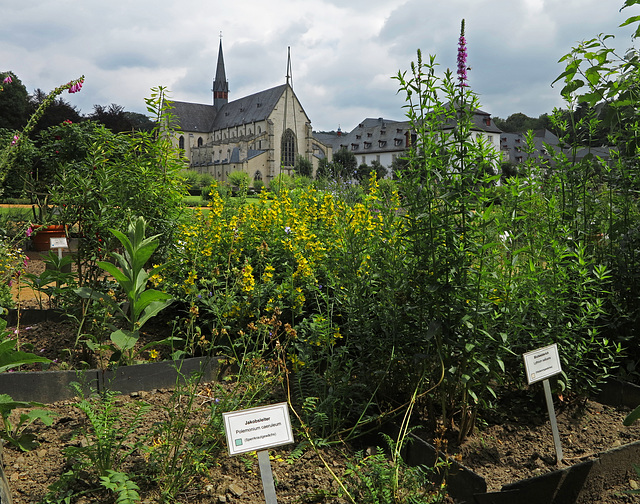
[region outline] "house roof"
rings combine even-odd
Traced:
[[[331,146],[336,153],[342,146],[358,155],[386,152],[397,152],[405,149],[406,133],[411,131],[410,121],[398,121],[381,118],[366,118],[350,132],[340,135],[314,133],[314,136],[324,143]]]
[[[489,133],[501,133],[502,131],[495,124],[489,113],[479,109],[474,109],[473,112],[471,129],[476,131],[480,130]],[[456,122],[455,118],[447,118],[443,127],[443,129],[450,129],[455,127]],[[449,103],[445,104],[445,108],[450,109],[452,105],[450,101]],[[455,110],[459,109],[459,105],[454,104]]]

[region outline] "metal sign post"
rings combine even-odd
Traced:
[[[554,344],[549,346],[532,351],[523,354],[528,383],[531,384],[542,380],[544,388],[545,396],[553,437],[556,455],[556,463],[560,463],[563,459],[563,455],[550,386],[548,378],[561,372],[561,368],[557,345]]]
[[[259,465],[266,504],[277,504],[274,481],[267,448],[293,443],[293,438],[287,402],[272,405],[231,412],[223,413],[228,449],[231,456],[251,451],[257,451]]]
[[[257,452],[259,467],[263,486],[263,490],[266,504],[277,504],[277,500],[273,476],[268,453],[268,450],[262,450]]]
[[[58,259],[61,260],[62,258],[62,250],[68,248],[67,238],[63,237],[51,237],[50,240],[50,249],[57,249]]]

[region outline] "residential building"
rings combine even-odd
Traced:
[[[313,133],[317,138],[326,144],[331,145],[333,153],[344,148],[351,152],[355,155],[359,165],[364,164],[371,165],[373,161],[377,161],[388,170],[391,177],[391,168],[394,161],[405,154],[406,150],[416,141],[416,134],[411,125],[410,121],[398,121],[381,118],[376,119],[367,118],[351,131],[343,135],[339,127],[337,135]],[[500,151],[500,138],[501,130],[497,127],[488,113],[478,109],[474,111],[473,122],[471,129],[473,139],[480,139],[492,146],[497,155]],[[445,133],[455,127],[455,120],[444,121],[442,129]]]
[[[542,129],[533,131],[533,152],[527,153],[525,133],[510,133],[502,132],[500,135],[500,147],[502,154],[502,163],[509,164],[516,168],[520,164],[525,162],[530,158],[534,158],[538,164],[543,164],[549,167],[555,167],[555,163],[554,156],[562,149],[571,162],[579,162],[590,154],[595,157],[599,157],[608,162],[610,158],[611,147],[585,147],[578,149],[573,154],[568,146],[561,147],[559,138],[549,130]]]
[[[415,138],[409,121],[397,121],[380,118],[376,119],[367,118],[349,133],[343,134],[339,127],[337,135],[332,135],[315,133],[314,135],[326,144],[331,145],[333,153],[343,148],[350,151],[355,155],[359,165],[366,164],[371,166],[374,160],[389,169],[396,158],[403,155]]]
[[[524,133],[510,133],[502,132],[500,135],[500,148],[502,155],[502,163],[508,163],[513,165],[517,165],[524,162],[531,157],[542,160],[546,163],[551,163],[552,153],[549,149],[557,149],[559,141],[557,136],[548,130],[543,129],[534,131],[533,141],[535,149],[532,153],[526,153],[526,139]]]

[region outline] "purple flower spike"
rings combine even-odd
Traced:
[[[459,83],[459,87],[468,87],[467,78],[467,54],[465,34],[465,20],[463,19],[461,23],[461,33],[459,39],[458,49],[457,64],[457,72]]]

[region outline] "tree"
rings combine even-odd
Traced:
[[[34,137],[39,133],[53,126],[59,125],[66,121],[70,121],[74,123],[80,122],[82,118],[79,110],[62,98],[58,97],[47,107],[35,126],[33,130]],[[38,88],[29,97],[30,113],[33,113],[44,101],[47,97],[47,93]]]
[[[313,166],[311,162],[302,156],[298,154],[296,161],[294,169],[297,174],[302,176],[311,177],[313,172]]]
[[[0,93],[0,128],[15,130],[22,129],[27,123],[30,113],[28,94],[26,88],[15,74],[11,72],[0,73],[0,83],[7,78],[11,77],[11,82],[3,85],[3,89]]]
[[[93,113],[89,115],[89,118],[102,124],[115,133],[131,131],[134,129],[133,124],[122,106],[113,103],[106,107],[99,105],[94,105],[94,109]]]
[[[138,131],[143,131],[150,132],[154,128],[154,124],[149,117],[141,113],[131,112],[128,111],[124,113],[126,118],[128,119],[134,129]]]
[[[356,179],[361,182],[364,180],[367,180],[371,169],[366,163],[363,163],[358,166],[355,176]]]
[[[402,156],[400,156],[395,158],[392,162],[391,166],[391,170],[393,179],[397,179],[402,173],[409,165],[409,158]]]
[[[343,148],[333,155],[333,176],[339,178],[348,179],[355,178],[357,170],[357,161],[356,156],[345,148]]]
[[[377,180],[380,180],[386,177],[388,173],[388,171],[379,161],[375,160],[373,160],[371,166],[372,170],[375,171]]]
[[[326,157],[320,159],[316,173],[316,178],[317,180],[330,177],[333,171],[332,165]]]

